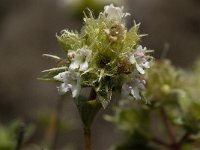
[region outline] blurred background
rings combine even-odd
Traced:
[[[112,2],[118,5],[124,5],[126,11],[132,14],[126,22],[129,27],[133,25],[134,19],[137,23],[141,22],[140,33],[149,35],[143,38],[142,45],[155,50],[154,54],[156,58],[165,57],[171,59],[173,63],[177,66],[189,68],[192,63],[200,54],[200,0],[126,0],[121,1],[95,0],[4,0],[0,0],[0,95],[0,127],[5,128],[15,120],[22,120],[27,126],[31,126],[34,131],[28,140],[32,145],[26,147],[44,147],[51,142],[52,122],[54,122],[58,100],[57,92],[55,85],[37,80],[42,70],[50,68],[54,65],[49,59],[42,58],[42,54],[47,53],[64,56],[58,45],[55,36],[57,34],[64,29],[79,30],[83,24],[83,11],[87,8],[93,9],[95,14],[103,10],[103,6]],[[81,125],[78,114],[72,99],[68,98],[63,104],[63,108],[61,114],[63,123],[62,128],[57,145],[57,149],[64,147],[73,147],[77,149],[81,149],[83,141]],[[102,119],[102,115],[111,112],[107,109],[99,114],[93,125],[93,149],[98,150],[108,149],[111,144],[117,143],[121,136],[114,130],[112,125]],[[0,139],[3,132],[0,129]]]

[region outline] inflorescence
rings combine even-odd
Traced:
[[[91,87],[97,93],[97,100],[101,102],[102,106],[106,107],[110,100],[113,91],[121,91],[124,98],[131,97],[135,99],[142,99],[141,91],[145,89],[145,81],[143,76],[145,73],[145,69],[150,68],[150,62],[152,61],[152,57],[147,54],[151,51],[140,45],[141,37],[145,36],[138,33],[139,25],[135,23],[133,27],[128,30],[125,23],[125,18],[131,14],[123,12],[123,7],[116,7],[112,4],[111,4],[104,7],[104,11],[99,14],[98,18],[94,17],[90,10],[88,15],[85,14],[84,25],[81,30],[80,33],[67,30],[61,31],[61,35],[57,35],[57,39],[66,55],[64,59],[57,56],[46,54],[44,55],[54,59],[58,62],[58,66],[55,68],[43,71],[45,74],[43,79],[48,80],[53,80],[59,82],[58,90],[61,95],[65,94],[69,91],[71,91],[74,98],[78,97],[82,88],[87,87]]]

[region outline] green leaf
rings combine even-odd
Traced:
[[[75,102],[80,114],[82,122],[83,122],[84,126],[90,128],[91,125],[96,115],[99,111],[102,108],[101,103],[100,103],[95,100],[89,100],[85,97],[80,95],[80,96],[75,99]]]

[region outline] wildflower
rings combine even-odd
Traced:
[[[88,69],[88,63],[90,59],[92,52],[90,49],[80,48],[82,49],[79,49],[75,52],[70,52],[68,53],[68,57],[71,58],[71,65],[70,63],[69,69],[74,70],[79,68],[79,71],[84,71]]]
[[[54,75],[54,79],[59,81],[62,82],[60,86],[58,88],[59,93],[62,95],[66,93],[70,90],[71,90],[72,94],[73,97],[77,97],[79,95],[81,88],[80,82],[81,84],[81,79],[79,74],[72,71],[64,71],[66,72],[62,72],[55,76]]]
[[[139,25],[136,24],[128,31],[124,20],[126,16],[131,14],[123,12],[123,7],[116,7],[112,4],[111,4],[104,7],[104,11],[100,13],[98,18],[94,17],[91,11],[89,11],[89,15],[85,14],[84,25],[80,32],[66,30],[68,29],[62,30],[61,35],[57,35],[58,41],[65,54],[65,58],[61,58],[49,55],[46,56],[59,60],[58,67],[45,71],[44,80],[58,80],[62,84],[58,87],[58,91],[63,94],[71,90],[73,98],[74,97],[78,96],[80,92],[81,86],[85,88],[90,87],[96,92],[96,100],[101,103],[104,108],[108,105],[111,99],[111,93],[124,88],[125,95],[129,95],[137,99],[142,99],[140,93],[144,86],[140,79],[145,72],[145,68],[149,68],[149,59],[151,56],[147,55],[146,47],[143,47],[139,45],[141,37],[138,33]],[[122,80],[126,79],[125,84]]]
[[[125,82],[122,86],[122,96],[126,98],[129,96],[127,95],[131,95],[137,100],[141,99],[141,96],[140,91],[145,89],[144,83],[145,85],[145,80],[140,80],[135,78],[135,77],[130,80]]]
[[[132,54],[129,58],[129,59],[131,63],[131,64],[135,64],[136,68],[137,69],[139,73],[143,74],[145,73],[144,68],[150,68],[149,63],[150,62],[145,59],[145,55],[146,47],[142,48],[142,47],[143,46],[139,45],[136,50],[136,52]]]
[[[125,9],[123,7],[119,8],[121,7],[116,7],[112,4],[105,6],[104,9],[104,14],[106,14],[108,19],[115,20],[115,21],[119,21],[119,22],[125,17],[131,15],[128,13],[123,13],[123,9]]]

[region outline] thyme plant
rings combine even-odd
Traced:
[[[154,63],[148,71],[146,75],[147,81],[147,87],[144,94],[150,103],[149,105],[139,104],[133,104],[129,101],[127,99],[119,102],[119,106],[114,109],[114,116],[106,116],[106,119],[112,122],[121,130],[125,133],[126,137],[124,142],[113,148],[113,149],[118,150],[130,150],[134,149],[151,150],[198,150],[199,148],[198,142],[200,138],[200,103],[199,99],[200,75],[198,62],[194,71],[186,71],[176,68],[167,60],[161,60]]]
[[[71,31],[66,29],[61,31],[61,34],[56,36],[61,47],[65,55],[63,59],[57,56],[48,54],[43,55],[56,60],[58,65],[54,68],[43,71],[44,75],[41,79],[45,80],[56,81],[58,84],[57,88],[60,95],[64,95],[69,92],[71,92],[79,111],[84,126],[85,144],[85,150],[91,149],[90,136],[90,128],[93,120],[96,114],[102,107],[105,109],[110,102],[112,97],[112,93],[116,91],[122,93],[123,98],[130,97],[134,99],[142,99],[143,97],[141,93],[145,88],[144,74],[146,69],[150,68],[149,64],[152,59],[153,58],[147,54],[151,51],[140,45],[141,37],[145,35],[138,34],[139,24],[134,23],[134,26],[129,29],[126,27],[125,18],[131,14],[123,12],[123,7],[116,7],[112,4],[111,4],[104,7],[104,11],[100,13],[96,19],[90,10],[89,10],[87,14],[85,12],[84,24],[80,32],[76,31]],[[85,88],[90,88],[91,92],[89,96],[84,94],[81,90]]]

